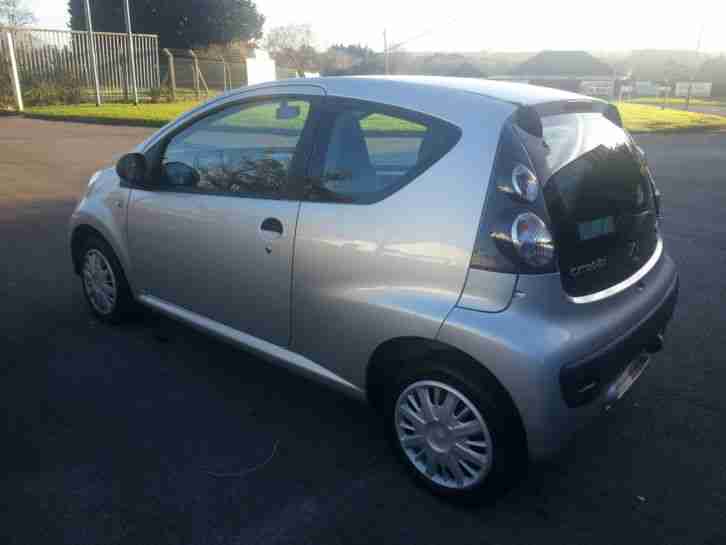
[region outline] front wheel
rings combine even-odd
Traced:
[[[483,373],[470,374],[443,363],[426,362],[403,374],[396,388],[391,391],[387,404],[386,417],[390,437],[399,458],[419,482],[435,493],[453,500],[479,501],[498,497],[521,477],[526,467],[526,447],[516,410],[499,385]]]
[[[81,276],[84,295],[93,314],[102,321],[115,324],[121,322],[130,315],[133,308],[133,297],[118,259],[109,245],[102,238],[95,236],[90,236],[83,242],[82,255]]]

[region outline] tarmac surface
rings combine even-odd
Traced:
[[[682,296],[663,351],[621,403],[584,431],[555,459],[532,468],[527,479],[494,506],[463,509],[442,502],[412,484],[385,444],[381,423],[368,408],[169,320],[149,315],[138,323],[117,328],[101,325],[90,316],[70,264],[66,222],[90,175],[151,133],[147,129],[75,124],[0,117],[0,397],[7,425],[0,427],[0,542],[11,544],[326,544],[347,543],[581,545],[636,543],[721,545],[726,542],[726,310],[726,134],[641,135],[636,138],[646,150],[663,195],[665,245],[680,267]]]

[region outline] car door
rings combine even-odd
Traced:
[[[292,259],[299,205],[296,189],[308,159],[313,112],[318,98],[311,95],[279,95],[254,98],[216,108],[200,115],[162,140],[158,145],[152,187],[133,188],[128,211],[128,243],[135,284],[142,295],[187,311],[281,346],[288,346],[290,337],[290,298]]]

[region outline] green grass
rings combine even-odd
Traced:
[[[690,105],[715,106],[722,106],[726,105],[726,99],[709,99],[691,98]],[[636,103],[661,105],[664,103],[664,99],[655,97],[641,97],[632,99],[628,102]],[[666,98],[665,103],[668,105],[685,105],[687,99],[679,97]]]
[[[415,123],[381,114],[374,114],[364,118],[361,122],[361,128],[365,131],[371,131],[375,130],[384,131],[395,131],[418,132],[426,130],[425,126]]]
[[[31,116],[37,116],[62,120],[93,121],[115,123],[121,124],[125,123],[158,127],[164,125],[197,105],[198,101],[187,101],[189,102],[165,103],[144,103],[137,106],[126,104],[109,103],[98,107],[92,104],[46,106],[30,107],[26,109],[26,113]]]
[[[300,111],[299,116],[289,119],[276,120],[276,116],[277,104],[268,104],[250,109],[242,110],[235,114],[230,116],[225,116],[220,123],[221,126],[247,128],[256,128],[272,126],[279,129],[291,129],[302,130],[304,122],[308,114],[309,106],[307,102],[301,101],[288,101],[289,107],[298,107]]]
[[[300,116],[286,120],[275,120],[277,104],[271,104],[248,110],[243,110],[236,114],[225,118],[222,124],[226,126],[257,128],[271,126],[281,129],[296,129],[301,130],[308,114],[309,104],[304,101],[290,101],[287,105],[300,108]],[[366,117],[361,121],[361,128],[365,131],[416,131],[423,131],[427,128],[422,125],[381,114],[374,114]]]
[[[635,132],[647,132],[693,130],[713,130],[726,129],[726,117],[672,109],[662,109],[656,106],[636,104],[625,102],[616,103],[621,115],[624,126],[629,130]]]
[[[56,106],[34,107],[26,109],[29,115],[71,121],[90,121],[140,125],[156,127],[163,125],[199,104],[196,100],[174,103],[142,104],[138,106],[126,104],[105,104],[100,107],[88,104],[69,106]],[[662,109],[656,106],[621,102],[617,104],[627,129],[637,132],[647,132],[710,129],[726,129],[726,117],[671,109]],[[299,128],[303,116],[293,119],[281,121],[275,119],[275,106],[246,112],[240,112],[238,116],[227,119],[226,122],[241,126]],[[379,114],[374,114],[364,119],[361,126],[365,130],[400,131],[422,131],[424,126]],[[306,104],[300,103],[301,113],[305,114]]]
[[[162,126],[201,103],[196,101],[172,103],[142,104],[138,106],[127,104],[104,104],[99,107],[92,104],[32,107],[26,109],[27,115],[31,116],[71,121],[89,121],[139,125],[158,127]],[[245,127],[267,127],[272,126],[277,128],[300,129],[307,114],[308,104],[301,101],[290,101],[290,106],[300,106],[301,116],[286,120],[275,120],[276,104],[241,112],[224,119],[223,125]],[[379,114],[373,114],[362,120],[361,125],[364,130],[399,131],[424,131],[425,126]]]

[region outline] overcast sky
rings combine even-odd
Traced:
[[[723,30],[723,23],[726,19],[726,0],[707,0],[694,3],[657,0],[610,0],[599,2],[584,0],[524,0],[493,2],[482,0],[446,0],[437,2],[417,0],[257,0],[258,9],[268,18],[265,28],[292,23],[310,23],[318,39],[318,46],[324,48],[333,43],[359,43],[382,51],[384,26],[388,31],[389,44],[407,41],[405,49],[412,51],[534,51],[544,49],[622,50],[649,48],[668,49],[695,49],[700,27],[704,25],[702,51],[726,51],[726,34]],[[65,28],[67,19],[67,0],[25,0],[25,4],[34,11],[39,20],[39,26],[49,28]],[[422,37],[408,41],[423,33]]]

